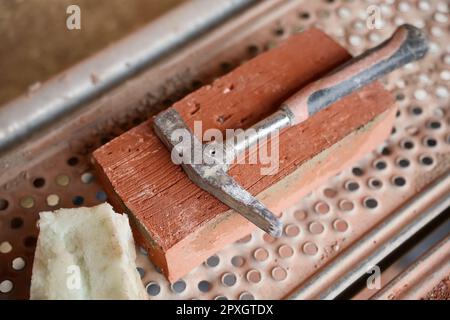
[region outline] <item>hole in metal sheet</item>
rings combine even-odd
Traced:
[[[84,198],[81,196],[74,196],[72,199],[72,203],[77,206],[83,205],[84,202]]]
[[[316,244],[312,242],[307,242],[303,245],[302,250],[303,252],[308,255],[314,255],[318,252],[318,248]]]
[[[395,127],[396,126],[392,127],[391,131],[391,135],[394,135],[397,131]]]
[[[382,181],[376,178],[370,178],[368,181],[368,186],[373,189],[379,189],[381,188],[383,184]]]
[[[418,106],[415,106],[411,108],[410,111],[412,114],[417,116],[422,114],[423,112],[422,108]]]
[[[294,252],[293,248],[291,246],[284,244],[278,248],[278,253],[281,258],[287,258],[293,256]]]
[[[276,238],[273,237],[266,233],[263,236],[263,240],[268,243],[272,243],[276,241]]]
[[[361,176],[365,173],[364,172],[361,168],[357,167],[353,167],[355,168],[352,168],[352,171],[353,175],[357,176]]]
[[[37,238],[34,236],[29,236],[25,238],[23,242],[26,247],[34,247],[36,246]]]
[[[100,190],[96,192],[96,199],[101,202],[103,202],[107,200],[107,196],[105,192],[101,190]]]
[[[61,186],[67,186],[70,182],[70,177],[64,174],[61,174],[57,176],[55,180],[58,185]]]
[[[136,269],[138,272],[141,279],[145,276],[145,269],[141,267],[137,267]]]
[[[206,260],[206,264],[210,267],[214,267],[217,266],[220,262],[220,258],[216,255],[214,255],[210,257]]]
[[[385,156],[389,156],[392,152],[390,148],[386,146],[387,147],[383,147],[381,151],[381,154]]]
[[[340,7],[337,11],[338,16],[343,19],[348,19],[351,15],[352,13],[350,9],[346,7]]]
[[[146,287],[146,289],[147,293],[151,296],[156,296],[160,293],[161,289],[159,284],[155,282],[149,282]]]
[[[222,276],[221,280],[224,285],[228,287],[230,287],[234,285],[236,283],[237,279],[236,275],[232,273],[226,273]]]
[[[34,199],[30,196],[26,196],[20,200],[20,203],[21,207],[28,209],[34,207],[35,201],[34,203]]]
[[[247,280],[252,283],[256,283],[260,282],[262,278],[261,274],[258,270],[252,269],[248,271],[246,275]]]
[[[435,90],[435,93],[437,97],[442,98],[447,98],[449,95],[448,89],[444,86],[437,86]]]
[[[307,215],[306,211],[302,210],[297,210],[294,212],[294,216],[298,221],[302,221],[306,219]]]
[[[441,70],[440,76],[442,80],[449,81],[450,79],[450,71],[448,70],[443,70],[442,72]]]
[[[373,209],[377,207],[378,205],[378,201],[376,199],[369,197],[364,199],[363,203],[366,208]]]
[[[319,234],[323,232],[324,231],[324,227],[320,222],[314,221],[310,223],[308,229],[309,227],[309,231],[313,234]]]
[[[362,45],[363,43],[363,38],[358,35],[350,35],[348,41],[349,44],[355,47],[358,47]]]
[[[405,139],[400,142],[400,146],[404,149],[410,150],[410,149],[414,148],[414,143],[410,140],[409,139]]]
[[[378,44],[380,42],[381,38],[380,34],[374,31],[370,32],[368,36],[370,41],[375,44]]]
[[[402,168],[406,168],[410,165],[410,161],[408,159],[404,158],[400,158],[398,159],[397,160],[397,165]]]
[[[33,184],[35,188],[42,188],[45,184],[45,179],[41,177],[40,177],[33,179]]]
[[[394,177],[392,181],[394,185],[395,185],[400,187],[405,185],[406,184],[406,180],[405,178],[400,176],[395,176],[397,177]]]
[[[244,258],[241,256],[233,256],[231,260],[232,265],[235,267],[239,267],[243,266],[245,262],[245,258]]]
[[[6,210],[8,208],[9,204],[9,203],[6,199],[2,198],[0,198],[0,211]]]
[[[267,260],[267,259],[269,256],[269,254],[267,250],[263,248],[258,248],[253,252],[253,256],[256,260],[261,262]]]
[[[244,292],[239,295],[239,300],[254,300],[255,298],[251,293],[247,292]]]
[[[425,146],[430,147],[435,147],[437,144],[437,140],[431,137],[427,137],[425,138],[424,138],[423,142]]]
[[[7,241],[3,241],[0,245],[0,253],[6,254],[7,253],[11,252],[12,250],[12,245]]]
[[[337,195],[337,191],[333,189],[329,188],[325,188],[323,192],[325,196],[329,198],[333,198]]]
[[[24,223],[23,219],[19,217],[17,217],[13,218],[10,222],[10,226],[12,229],[16,229],[20,228],[23,224]]]
[[[283,36],[285,32],[284,29],[285,28],[279,27],[274,30],[274,35],[278,37],[279,37]]]
[[[284,230],[286,236],[291,237],[293,237],[297,236],[300,232],[300,231],[299,227],[293,224],[290,224],[286,226]],[[325,210],[324,208],[323,210]]]
[[[211,287],[211,283],[209,281],[203,280],[198,283],[198,289],[202,292],[206,293],[206,292],[210,291]]]
[[[282,281],[282,280],[286,279],[287,275],[287,271],[283,268],[278,266],[272,269],[271,274],[274,280],[278,281]]]
[[[433,158],[430,156],[428,156],[424,155],[426,156],[421,156],[419,159],[420,163],[423,165],[427,166],[431,166],[434,162]]]
[[[437,108],[433,110],[433,114],[437,117],[441,118],[444,117],[447,112],[446,112],[444,108]]]
[[[79,159],[76,157],[72,157],[67,160],[67,164],[70,166],[75,166],[79,163]]]
[[[433,16],[433,19],[438,22],[441,23],[446,23],[448,20],[449,19],[447,15],[440,12],[436,12]]]
[[[428,128],[433,129],[439,129],[441,127],[441,123],[439,121],[433,120],[435,121],[430,121],[427,126]]]
[[[10,280],[2,280],[4,281],[0,282],[0,292],[3,293],[7,293],[11,292],[14,286],[13,282]]]
[[[359,189],[359,185],[356,181],[350,180],[344,183],[346,184],[344,185],[346,190],[351,191],[355,191]]]
[[[326,203],[322,201],[318,201],[314,207],[315,212],[321,214],[325,214],[329,212],[330,210],[330,206]]]
[[[176,293],[182,293],[186,288],[186,282],[183,280],[179,280],[177,281],[171,285],[172,291],[174,291]]]
[[[348,223],[344,220],[340,219],[336,219],[333,223],[333,227],[336,231],[343,232],[347,230],[348,228]]]
[[[420,10],[425,11],[429,11],[430,9],[430,2],[429,4],[428,0],[422,0],[418,2],[418,6]]]
[[[427,91],[423,89],[418,89],[414,91],[414,98],[419,101],[423,101],[427,99],[428,95]]]
[[[386,169],[387,165],[387,163],[383,160],[379,160],[375,161],[374,165],[376,169],[381,170],[382,170]]]
[[[26,265],[26,261],[21,257],[16,257],[12,262],[12,269],[16,271],[19,271],[24,269]]]
[[[49,194],[46,199],[47,205],[52,207],[58,205],[60,200],[58,195],[54,194]]]
[[[94,175],[90,172],[86,172],[81,175],[81,181],[86,184],[92,183],[94,179]]]
[[[354,205],[352,201],[345,199],[344,199],[339,202],[339,208],[343,211],[350,211],[354,209]]]
[[[363,32],[366,26],[366,24],[361,20],[356,20],[352,25],[352,29],[353,29],[357,32]]]
[[[213,299],[216,300],[227,300],[229,299],[225,296],[220,295],[218,296],[217,296]]]
[[[395,98],[397,101],[401,101],[405,99],[405,95],[402,93],[397,93],[395,97]],[[397,117],[401,114],[398,113],[400,111],[397,111],[397,114],[398,114]]]
[[[305,11],[306,12],[300,12],[299,14],[299,18],[305,20],[309,19],[310,18],[310,14],[309,13]]]

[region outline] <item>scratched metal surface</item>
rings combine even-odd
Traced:
[[[375,45],[391,34],[398,24],[409,22],[428,31],[432,45],[430,53],[424,61],[411,64],[388,76],[384,82],[396,97],[398,108],[397,118],[391,136],[384,144],[304,198],[281,215],[285,225],[284,236],[275,240],[257,231],[217,253],[183,279],[172,285],[155,269],[145,254],[138,248],[138,265],[150,299],[200,299],[333,298],[352,278],[347,275],[362,270],[361,260],[380,257],[401,242],[405,230],[415,231],[437,215],[449,203],[450,177],[450,88],[449,8],[447,1],[370,1],[381,9],[382,29],[368,30],[365,22],[369,1],[324,1],[273,1],[260,4],[118,87],[34,137],[18,150],[14,150],[0,158],[0,299],[28,298],[32,261],[38,231],[35,224],[39,211],[83,205],[95,205],[107,199],[93,171],[89,156],[94,149],[186,94],[262,51],[274,46],[292,33],[314,26],[321,28],[355,54]]]

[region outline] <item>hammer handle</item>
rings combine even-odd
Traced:
[[[408,24],[404,24],[397,29],[391,37],[379,45],[350,60],[337,68],[330,73],[316,81],[308,85],[286,100],[282,105],[282,109],[289,114],[291,121],[291,125],[299,124],[314,114],[340,99],[365,85],[370,83],[384,75],[410,62],[420,59],[426,54],[428,47],[426,36],[424,32],[417,28]]]

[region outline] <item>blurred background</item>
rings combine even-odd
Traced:
[[[0,0],[0,106],[23,93],[32,85],[46,80],[61,71],[133,31],[179,4],[185,0],[75,0]],[[77,5],[82,9],[81,30],[67,30],[66,25],[66,7],[72,4]]]

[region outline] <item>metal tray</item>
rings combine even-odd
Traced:
[[[0,159],[0,299],[28,298],[33,255],[38,233],[36,223],[39,211],[84,205],[91,206],[107,200],[102,187],[96,179],[89,155],[96,148],[192,91],[259,53],[276,45],[291,34],[313,26],[323,29],[354,54],[377,44],[392,33],[396,25],[408,22],[427,30],[432,44],[431,51],[425,60],[411,64],[388,76],[384,81],[386,86],[396,97],[398,108],[397,119],[390,138],[384,144],[304,198],[282,215],[286,233],[279,239],[273,239],[257,231],[217,253],[183,279],[171,285],[153,266],[141,249],[137,248],[139,269],[150,299],[248,299],[313,298],[335,298],[378,263],[440,214],[450,203],[450,113],[449,102],[450,60],[448,3],[444,1],[371,1],[380,10],[383,23],[380,29],[369,30],[365,23],[369,2],[328,0],[324,1],[261,1],[178,49],[94,99],[86,102],[34,134],[18,146],[4,153]],[[425,296],[430,286],[443,279],[430,279],[417,296]],[[420,264],[427,264],[430,259],[421,259]]]

